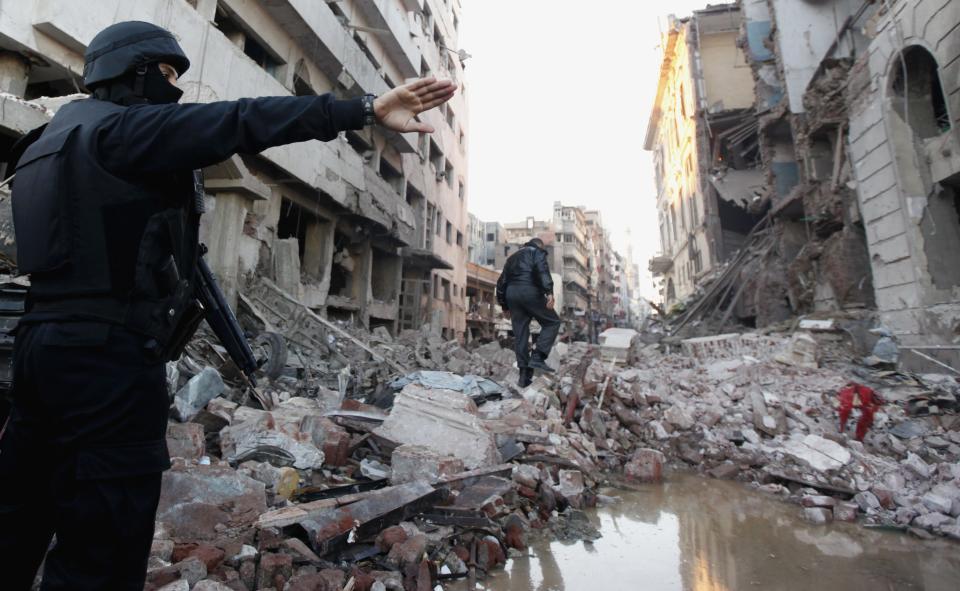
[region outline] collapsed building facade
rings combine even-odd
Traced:
[[[840,0],[825,2],[794,2],[782,0],[748,0],[695,13],[691,19],[674,22],[665,45],[678,84],[710,89],[711,71],[702,42],[705,16],[714,19],[720,11],[736,18],[735,44],[742,50],[752,77],[751,108],[741,112],[735,125],[725,132],[712,125],[711,111],[700,107],[677,121],[706,130],[698,136],[697,153],[710,155],[699,171],[707,171],[723,202],[737,199],[743,206],[741,243],[723,255],[724,266],[713,274],[694,275],[694,285],[681,284],[675,265],[690,262],[661,255],[651,260],[651,270],[664,277],[663,298],[668,307],[687,298],[683,321],[700,320],[701,331],[719,330],[728,318],[752,326],[768,326],[803,314],[865,312],[875,327],[891,332],[905,350],[903,360],[908,366],[960,365],[957,347],[960,277],[950,257],[960,245],[960,210],[954,197],[960,160],[956,154],[956,121],[960,113],[960,47],[955,41],[960,18],[960,2]],[[664,243],[678,245],[668,209],[660,208]],[[672,153],[668,138],[648,135],[648,149]],[[660,174],[668,178],[663,187],[683,169],[682,162],[669,161]],[[689,55],[680,55],[680,39],[699,29],[700,43],[685,43]],[[709,211],[704,222],[680,236],[709,234]],[[730,184],[731,175],[744,176],[749,169],[750,182]],[[682,61],[690,74],[677,71],[676,60]]]
[[[683,20],[671,19],[662,43],[663,54],[653,111],[648,124],[644,147],[653,153],[657,192],[656,201],[662,251],[650,260],[649,270],[662,280],[662,300],[669,307],[694,293],[698,283],[732,256],[743,243],[753,223],[745,196],[759,183],[755,123],[750,113],[753,106],[752,79],[744,58],[736,44],[741,14],[736,5],[723,5],[695,12],[693,17]],[[739,148],[735,154],[719,154],[720,138],[737,138]],[[714,162],[720,163],[723,170],[715,169]]]
[[[461,3],[418,0],[320,2],[214,0],[74,3],[64,0],[37,0],[5,5],[0,18],[0,79],[3,107],[0,123],[0,151],[7,151],[18,136],[47,121],[59,104],[78,97],[85,45],[100,29],[120,20],[145,20],[167,28],[176,35],[193,64],[180,81],[185,102],[205,102],[257,96],[309,95],[330,92],[342,98],[384,93],[407,80],[428,75],[451,78],[461,84],[461,92],[445,107],[421,116],[438,130],[432,135],[400,134],[377,128],[346,132],[328,144],[314,141],[269,149],[258,155],[239,155],[205,170],[208,209],[200,235],[209,248],[208,261],[232,303],[250,277],[266,277],[322,315],[371,328],[382,326],[393,332],[428,324],[448,338],[461,338],[465,329],[467,124],[462,64],[456,52]]]

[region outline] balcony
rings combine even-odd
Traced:
[[[583,249],[574,243],[563,243],[563,258],[571,258],[577,261],[582,267],[587,268],[589,264],[589,261]]]
[[[406,12],[402,11],[396,3],[389,0],[360,0],[356,3],[360,11],[372,27],[390,31],[390,35],[382,34],[377,37],[382,42],[390,58],[399,67],[405,78],[413,78],[419,75],[421,52],[414,42]]]
[[[653,257],[649,260],[648,269],[654,276],[659,276],[664,274],[672,269],[673,263],[673,258],[663,255],[658,255]]]
[[[370,93],[380,95],[388,92],[389,86],[354,40],[351,33],[341,23],[326,5],[309,0],[278,0],[263,4],[269,14],[286,29],[289,35],[303,48],[307,55],[329,79],[341,81],[348,89],[348,95],[355,96]],[[417,134],[388,134],[388,138],[401,152],[412,153],[417,151]]]

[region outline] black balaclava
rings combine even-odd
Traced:
[[[139,104],[168,104],[178,102],[183,94],[182,90],[169,83],[160,68],[158,62],[152,62],[140,66],[124,75],[98,87],[94,91],[94,96],[99,99],[127,106]]]

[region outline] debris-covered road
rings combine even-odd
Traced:
[[[243,321],[263,331],[257,341],[271,353],[270,373],[257,397],[244,387],[213,342],[201,334],[168,374],[175,394],[167,440],[176,465],[166,474],[148,580],[150,589],[332,589],[435,589],[454,579],[480,579],[524,551],[533,539],[589,540],[600,536],[582,510],[614,500],[599,493],[601,484],[628,488],[668,478],[671,470],[697,471],[714,478],[737,481],[797,505],[796,512],[809,522],[852,521],[926,537],[960,538],[960,438],[955,379],[945,375],[915,375],[863,367],[836,333],[822,332],[727,335],[688,340],[670,350],[626,338],[627,348],[559,344],[550,362],[560,371],[538,376],[529,388],[517,390],[511,352],[494,343],[467,349],[427,332],[407,332],[394,339],[382,329],[366,335],[317,317],[291,299],[282,316],[269,313],[283,293],[268,284],[241,305]],[[855,407],[845,433],[838,433],[838,391],[851,381],[871,386],[884,401],[862,443],[853,439],[861,411]]]

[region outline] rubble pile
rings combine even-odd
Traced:
[[[556,426],[573,394],[565,385],[552,391],[541,383],[523,393],[524,399],[546,401],[543,413],[556,442],[567,441],[575,450],[564,451],[560,445],[546,446],[538,451],[560,455],[587,469],[616,473],[622,468],[626,484],[660,480],[663,462],[722,478],[740,480],[803,505],[803,517],[815,522],[864,520],[867,525],[910,531],[919,536],[938,534],[960,539],[960,419],[957,415],[960,386],[952,376],[933,374],[913,376],[892,371],[869,371],[851,359],[844,360],[834,337],[799,331],[790,336],[738,334],[684,340],[683,355],[665,355],[652,345],[643,350],[644,359],[634,367],[612,368],[595,359],[587,368],[582,390],[587,396],[567,427]],[[853,379],[870,382],[887,401],[863,443],[838,430],[836,392]]]
[[[659,482],[670,469],[694,470],[719,478],[739,480],[798,504],[803,518],[816,523],[862,520],[867,526],[960,538],[960,426],[957,381],[952,376],[902,374],[887,362],[864,365],[825,320],[789,334],[731,334],[644,346],[635,338],[622,340],[630,355],[582,343],[558,344],[550,360],[557,373],[538,375],[528,388],[517,389],[511,353],[495,343],[469,350],[422,331],[393,337],[380,330],[368,333],[324,319],[310,339],[274,323],[261,325],[283,336],[277,342],[256,338],[273,352],[288,350],[283,366],[268,361],[260,391],[255,394],[202,334],[167,374],[174,394],[167,440],[175,466],[166,474],[149,574],[149,589],[435,589],[448,579],[481,577],[525,549],[532,535],[567,540],[598,538],[583,509],[614,500],[597,493],[599,485],[630,487]],[[838,430],[836,392],[853,380],[871,385],[886,401],[863,443]],[[247,314],[270,320],[251,297]]]
[[[264,338],[265,330],[254,339],[263,354],[285,355],[282,365],[274,358],[265,362],[257,392],[244,383],[211,336],[200,332],[177,363],[168,366],[168,380],[173,393],[167,439],[174,466],[165,474],[148,577],[148,589],[275,589],[433,589],[447,579],[479,577],[505,563],[510,555],[525,550],[529,536],[540,534],[567,539],[593,539],[599,536],[580,509],[597,504],[596,475],[559,456],[538,459],[529,442],[550,440],[535,420],[521,428],[536,411],[517,391],[485,376],[516,378],[512,353],[493,343],[469,350],[424,331],[403,333],[395,340],[383,331],[368,333],[331,321],[320,322],[292,306],[284,313],[301,316],[298,329],[271,320],[254,298],[245,296],[246,325],[257,323],[281,338]]]

